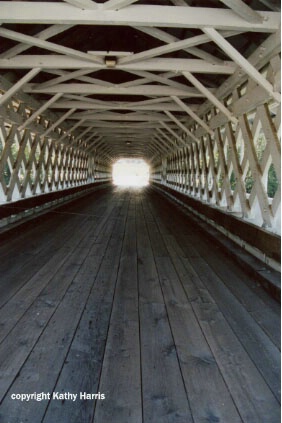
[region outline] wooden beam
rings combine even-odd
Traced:
[[[211,63],[222,63],[222,60],[221,60],[206,52],[195,47],[195,46],[203,44],[209,42],[209,37],[203,34],[203,35],[192,37],[190,38],[191,42],[189,48],[183,48],[184,51],[195,56],[205,60]],[[173,43],[181,40],[176,37],[158,28],[144,27],[134,27],[138,30],[166,43]],[[225,30],[226,34],[230,34],[230,31],[226,31]],[[234,32],[231,33],[234,35]]]
[[[137,121],[135,122],[142,121],[149,122],[161,120],[170,120],[166,118],[161,114],[154,113],[150,113],[150,115],[144,114],[130,115],[132,114],[118,114],[114,115],[107,113],[102,113],[100,114],[91,116],[91,115],[86,116],[87,120],[93,120],[97,121],[102,120],[116,121],[120,122],[127,121]],[[75,118],[74,115],[73,118]]]
[[[157,129],[158,133],[155,133],[154,137],[158,139],[161,143],[162,144],[166,147],[171,151],[175,151],[176,148],[177,150],[177,145],[171,141],[167,135],[163,133],[163,131],[159,129]]]
[[[111,131],[112,130],[116,131],[118,133],[123,132],[126,130],[133,133],[137,133],[138,131],[142,133],[146,132],[148,129],[148,132],[151,128],[155,128],[161,125],[155,122],[127,122],[123,123],[115,122],[97,121],[93,121],[90,123],[94,126],[93,127]]]
[[[82,124],[85,120],[85,118],[84,118],[80,120],[73,126],[67,131],[66,132],[63,136],[58,139],[58,142],[61,142],[66,138],[72,133],[74,133],[74,130],[78,127],[82,125]]]
[[[0,98],[0,105],[2,105],[8,100],[15,94],[16,94],[18,90],[22,88],[25,84],[37,75],[41,70],[41,68],[35,68],[31,70],[24,76],[18,82],[11,86],[11,88],[3,94]]]
[[[74,108],[69,110],[54,123],[44,132],[41,135],[42,138],[46,136],[52,131],[61,123],[69,117],[76,109],[75,110]]]
[[[68,80],[75,79],[82,76],[86,75],[93,72],[93,70],[91,69],[82,69],[84,70],[79,70],[72,72],[67,72],[67,73],[63,75],[43,83],[37,85],[39,89],[40,88],[44,88],[56,85],[57,84],[68,81]]]
[[[180,106],[183,111],[184,111],[190,116],[206,130],[209,134],[213,136],[214,134],[214,133],[204,121],[190,108],[192,107],[187,106],[182,100],[175,96],[170,97]]]
[[[280,23],[280,14],[275,12],[260,12],[263,18],[263,22],[258,24],[248,22],[236,16],[232,10],[218,8],[186,7],[146,5],[133,5],[118,11],[106,10],[87,10],[87,13],[83,10],[78,9],[64,3],[54,2],[55,3],[38,2],[34,8],[34,2],[1,1],[0,18],[0,22],[4,23],[33,24],[50,24],[61,23],[63,17],[65,24],[80,25],[116,25],[145,26],[191,28],[196,28],[211,27],[219,29],[232,29],[241,31],[266,32],[274,32],[279,29]]]
[[[195,138],[194,134],[186,127],[171,113],[167,111],[164,113],[181,128],[184,132],[196,142],[199,142],[199,140],[196,136]]]
[[[239,122],[237,120],[231,112],[226,108],[224,104],[220,102],[214,94],[213,94],[198,80],[189,72],[183,72],[183,75],[204,95],[220,110],[234,123],[235,123]]]
[[[259,2],[266,6],[271,10],[278,12],[280,12],[280,8],[281,6],[279,0],[278,2],[275,0],[259,0]]]
[[[187,4],[185,0],[171,0],[172,4],[174,4],[176,6],[187,6]]]
[[[122,64],[118,64],[115,68],[116,70],[133,71],[174,72],[188,71],[198,73],[202,73],[223,74],[230,75],[234,73],[236,66],[232,61],[226,61],[223,65],[217,64],[214,65],[206,61],[198,59],[157,58],[155,59],[150,59],[134,63]],[[60,55],[53,55],[20,55],[10,59],[0,59],[0,69],[25,69],[37,67],[41,67],[46,70],[51,69],[91,69],[95,70],[108,69],[104,63],[89,62],[89,60],[82,60],[81,58],[77,58]]]
[[[277,101],[281,102],[281,96],[278,92],[274,92],[273,86],[265,78],[250,62],[246,59],[226,40],[215,30],[211,28],[204,28],[203,31],[224,51],[227,55],[233,59],[235,63],[245,71],[247,75],[263,88]]]
[[[59,93],[55,95],[50,99],[46,102],[37,110],[21,125],[18,128],[19,132],[31,123],[41,114],[59,99],[62,95],[63,94]]]
[[[182,108],[174,103],[163,103],[159,102],[159,104],[148,104],[141,102],[140,106],[137,102],[132,102],[132,104],[127,102],[122,102],[119,104],[115,104],[111,102],[107,102],[109,103],[104,105],[98,104],[94,104],[87,99],[84,101],[61,101],[51,105],[51,108],[58,109],[62,109],[75,107],[76,109],[87,110],[96,110],[94,111],[103,110],[128,110],[132,109],[140,111],[162,111],[166,110],[180,112],[182,111]],[[195,112],[199,105],[190,105],[188,108]],[[162,97],[159,98],[162,99]]]
[[[73,72],[73,75],[71,75],[72,72],[65,71],[61,70],[54,70],[44,69],[45,72],[51,74],[60,76],[65,77],[64,81],[69,80],[68,76],[70,76],[74,77],[75,74],[76,79],[82,82],[94,83],[94,84],[106,86],[113,86],[114,84],[107,81],[104,81],[96,78],[85,76],[76,76],[78,75],[74,73],[77,72],[83,72],[84,75],[87,75],[91,70],[91,74],[97,71],[97,69],[92,69],[92,67],[90,71],[90,69],[82,69],[78,71]],[[48,81],[48,82],[52,83],[53,86],[53,81]]]
[[[61,84],[54,86],[41,89],[42,88],[36,88],[36,86],[32,85],[27,86],[24,91],[30,93],[52,93],[54,94],[59,92],[62,93],[73,93],[86,94],[123,95],[132,95],[155,96],[169,96],[173,95],[187,97],[203,97],[203,95],[193,88],[187,87],[187,89],[185,90],[167,86],[153,85],[149,85],[138,87],[130,87],[126,88],[120,87],[107,87],[97,86],[90,84],[68,83],[70,84]]]
[[[72,27],[72,25],[66,25],[59,24],[55,25],[52,25],[46,29],[36,34],[35,37],[42,40],[47,40],[47,39],[59,34],[59,33],[63,32]],[[4,58],[9,59],[21,53],[30,48],[30,46],[24,43],[19,43],[19,44],[0,54],[0,58]]]
[[[31,36],[20,33],[4,28],[0,28],[0,36],[16,41],[25,43],[30,46],[34,46],[71,57],[88,61],[88,62],[103,63],[103,60],[100,58],[98,58],[68,47],[61,46],[57,44],[47,41]]]
[[[141,60],[148,59],[162,55],[185,49],[185,50],[189,48],[198,44],[202,44],[204,38],[206,41],[206,37],[200,36],[190,37],[186,39],[172,42],[163,46],[151,49],[138,53],[124,57],[119,60],[119,65],[137,62]],[[222,63],[222,61],[219,62]]]
[[[90,127],[88,127],[80,134],[76,137],[75,136],[74,140],[70,140],[69,145],[70,146],[72,146],[76,144],[80,140],[84,141],[83,140],[84,135],[86,135],[89,131],[93,129],[90,125]],[[58,140],[59,143],[62,140]]]
[[[65,2],[70,4],[71,5],[79,8],[82,9],[96,10],[98,8],[98,4],[91,0],[64,0]]]
[[[152,143],[156,144],[159,148],[161,152],[167,154],[168,151],[171,151],[171,148],[165,144],[161,142],[157,135],[153,138]]]
[[[165,123],[162,121],[160,121],[161,125],[174,137],[184,146],[187,146],[187,142],[186,142],[171,128]]]
[[[263,17],[257,12],[247,5],[244,1],[240,0],[220,0],[221,2],[231,9],[238,15],[249,22],[257,23],[261,23],[263,21]]]
[[[138,76],[140,76],[147,80],[149,82],[153,81],[158,82],[162,84],[182,89],[186,89],[186,87],[185,85],[175,81],[171,81],[171,80],[162,76],[154,74],[150,72],[144,71],[127,71]],[[126,85],[129,86],[134,86],[132,85]]]
[[[132,4],[138,1],[139,0],[107,0],[103,5],[103,9],[106,10],[119,10]]]

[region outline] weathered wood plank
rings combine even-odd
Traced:
[[[143,416],[144,422],[157,423],[161,421],[164,423],[172,423],[193,422],[188,400],[180,369],[177,355],[158,276],[150,241],[140,203],[138,204],[137,219],[137,242],[138,264],[139,297],[141,357],[142,379]]]
[[[98,239],[90,251],[89,258],[85,270],[91,278],[93,263],[97,262],[97,257],[103,256],[102,261],[78,327],[66,358],[59,378],[55,387],[55,391],[62,392],[66,391],[78,393],[80,392],[97,393],[102,366],[105,347],[108,332],[109,322],[119,263],[124,231],[128,203],[124,202],[119,214],[113,217],[115,225],[113,229],[109,224],[105,231],[112,230],[111,236],[105,250],[102,238]],[[54,401],[50,403],[44,419],[44,423],[52,422],[91,421],[94,410],[94,401],[79,401],[75,402],[62,402]],[[111,401],[107,397],[105,401]],[[103,232],[102,236],[107,233]]]
[[[192,305],[222,373],[238,409],[244,421],[272,422],[279,417],[279,405],[271,391],[262,377],[258,369],[251,360],[241,343],[242,336],[245,329],[245,321],[238,315],[244,311],[237,309],[237,315],[240,320],[237,324],[242,330],[237,339],[229,325],[231,324],[225,312],[236,304],[234,297],[228,301],[225,295],[220,303],[221,296],[214,294],[221,282],[219,281],[211,283],[214,274],[202,258],[185,258],[183,251],[180,257],[175,253],[175,243],[164,226],[159,224],[163,235],[167,239],[166,243],[184,287],[192,301]],[[274,354],[275,365],[271,367],[271,363],[267,363],[272,372],[271,389],[276,393],[277,386],[275,382],[279,365]],[[194,286],[192,292],[188,281],[191,275]],[[222,303],[227,305],[224,313],[221,308]],[[269,345],[268,339],[264,338],[264,346]],[[262,335],[257,325],[255,333]],[[273,353],[273,343],[267,351]],[[202,271],[198,269],[202,260]],[[199,291],[195,297],[195,287]],[[236,325],[231,327],[236,331]],[[249,329],[246,335],[250,336]]]
[[[256,281],[244,273],[242,269],[235,265],[231,258],[225,255],[219,247],[214,245],[211,247],[211,242],[206,238],[202,230],[191,220],[177,209],[174,210],[175,216],[174,220],[169,219],[167,213],[170,213],[169,203],[165,202],[162,205],[162,210],[167,212],[162,214],[164,224],[177,238],[183,249],[182,254],[186,257],[202,257],[221,278],[224,283],[267,334],[278,348],[280,347],[280,307],[278,303],[271,298],[265,291],[258,287]],[[195,250],[195,254],[191,254],[191,250]]]
[[[4,344],[4,351],[0,353],[5,354],[5,345],[16,348],[19,341],[19,348],[24,338],[26,348],[21,347],[21,352],[16,354],[16,361],[18,361],[18,370],[14,374],[16,368],[9,366],[9,358],[3,359],[4,366],[3,371],[9,374],[10,378],[5,378],[0,388],[9,387],[7,379],[14,378],[13,382],[1,406],[1,412],[3,416],[9,416],[10,422],[18,422],[19,417],[28,421],[33,419],[41,422],[46,406],[46,402],[39,402],[31,401],[24,405],[20,402],[13,402],[10,397],[11,393],[20,393],[24,391],[33,392],[37,391],[46,392],[52,392],[63,363],[71,341],[92,286],[102,259],[99,255],[95,261],[91,255],[91,267],[87,258],[92,246],[91,239],[93,237],[92,230],[96,236],[101,232],[105,233],[104,229],[112,210],[112,205],[102,218],[97,226],[93,228],[93,223],[88,225],[88,232],[84,231],[80,252],[77,248],[67,261],[67,265],[65,270],[64,279],[55,277],[49,285],[56,283],[53,287],[53,296],[46,296],[49,286],[39,296],[19,323],[10,334],[10,342]],[[25,334],[13,341],[13,336],[25,327]],[[26,349],[31,349],[31,353],[27,358]],[[88,249],[84,246],[86,238],[88,238]],[[11,354],[15,364],[15,353]],[[108,237],[104,237],[106,243],[110,235],[110,230]],[[27,359],[21,369],[20,365]],[[19,370],[19,375],[16,377]]]
[[[250,305],[250,299],[248,300],[247,295],[251,293],[244,284],[235,275],[240,272],[234,264],[232,267],[232,272],[224,266],[225,259],[221,252],[217,250],[219,256],[216,271],[221,273],[221,280],[207,263],[213,262],[214,252],[214,248],[209,241],[203,238],[203,234],[199,233],[188,241],[182,235],[182,230],[185,220],[178,224],[178,219],[170,220],[166,218],[166,220],[170,225],[172,231],[176,233],[184,252],[186,252],[186,245],[188,245],[188,255],[191,245],[196,246],[199,253],[199,257],[189,257],[190,262],[209,290],[220,309],[246,349],[248,353],[258,368],[278,400],[280,397],[280,373],[279,371],[280,355],[278,347],[274,344],[265,331],[271,332],[277,343],[279,336],[279,317],[275,314],[257,298],[252,295],[251,302],[256,303],[257,307],[256,312],[252,315],[246,306],[246,301]],[[236,291],[237,296],[232,292]],[[237,289],[234,285],[236,281]],[[181,218],[180,214],[176,215]],[[161,228],[165,231],[164,227]],[[273,322],[271,320],[275,318]]]
[[[162,238],[161,232],[158,240],[163,244],[161,250],[167,249],[167,257],[162,257],[158,255],[156,242],[153,248],[158,272],[169,318],[179,359],[184,381],[188,395],[194,422],[211,421],[223,421],[242,422],[225,382],[221,375],[218,365],[205,339],[198,321],[190,304],[169,256],[169,252]],[[151,229],[152,223],[149,222],[148,227],[151,238]],[[155,220],[155,230],[159,230]]]
[[[80,211],[79,205],[76,201],[72,203],[72,215],[65,211],[69,210],[63,206],[54,211],[48,213],[36,221],[40,226],[40,231],[34,226],[27,225],[27,231],[22,225],[12,231],[11,238],[7,232],[6,238],[2,248],[4,251],[7,244],[8,256],[4,254],[3,261],[1,259],[0,270],[1,274],[6,276],[1,278],[0,285],[0,306],[4,304],[31,278],[47,263],[60,248],[66,248],[68,240],[72,239],[73,232],[79,228],[82,230],[85,224],[87,225],[88,214],[91,210],[88,205],[85,209],[85,215],[81,214],[76,215],[76,211]],[[101,213],[105,208],[102,202],[107,197],[103,196],[98,196],[97,211]],[[86,205],[85,199],[81,199],[83,204]],[[17,243],[18,233],[20,234],[19,239]],[[53,230],[56,225],[56,231]],[[16,234],[16,243],[14,240]]]
[[[142,423],[142,408],[140,366],[139,326],[138,303],[137,276],[136,232],[135,227],[135,206],[133,200],[130,204],[126,225],[125,234],[121,257],[110,325],[99,388],[99,391],[104,393],[108,399],[108,402],[103,401],[96,404],[94,419],[95,423],[101,423],[110,421],[114,418],[117,422],[129,423],[133,422],[138,423]]]
[[[242,423],[273,423],[279,420],[279,404],[273,393],[277,394],[278,354],[277,307],[260,292],[258,287],[253,288],[251,278],[243,282],[244,274],[205,238],[203,231],[167,201],[149,189],[136,191],[114,188],[111,194],[101,195],[99,201],[94,195],[55,210],[34,228],[27,225],[26,234],[29,240],[40,231],[35,245],[30,245],[30,254],[36,259],[46,250],[46,262],[28,278],[17,269],[20,280],[18,287],[0,312],[0,396],[3,400],[0,409],[0,421],[18,423],[20,419],[24,421],[75,423],[82,421],[101,423],[160,423],[218,421]],[[10,401],[11,392],[40,391],[105,393],[106,397],[103,401],[62,401],[23,403]],[[12,235],[8,245],[8,253],[0,246],[3,256],[12,257],[13,247],[20,253],[24,247],[24,236],[18,245]],[[55,233],[49,234],[52,220]]]

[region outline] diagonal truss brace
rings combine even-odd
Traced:
[[[234,123],[237,124],[238,121],[230,111],[219,101],[215,95],[211,93],[211,91],[206,88],[198,79],[189,72],[183,72],[183,74],[200,92],[204,95],[230,120]]]
[[[275,92],[271,83],[267,81],[265,77],[246,59],[226,40],[213,28],[204,28],[203,31],[231,58],[233,59],[235,63],[245,71],[247,75],[268,92],[276,101],[281,102],[281,95],[277,92]]]

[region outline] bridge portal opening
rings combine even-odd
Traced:
[[[118,186],[132,186],[139,187],[148,185],[149,181],[150,169],[148,164],[142,159],[123,158],[118,160],[113,166],[113,170],[112,175],[113,179],[113,183]]]

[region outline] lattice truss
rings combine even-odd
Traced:
[[[82,141],[81,135],[73,135],[72,130],[56,125],[44,115],[38,115],[36,122],[28,128],[24,128],[24,123],[32,114],[32,109],[22,102],[13,100],[7,104],[0,121],[0,150],[1,154],[0,165],[1,172],[0,187],[0,201],[13,201],[29,196],[66,188],[109,178],[108,165],[104,164],[107,158],[92,154],[87,141]],[[67,142],[62,141],[67,138]]]
[[[223,208],[270,230],[278,231],[280,212],[280,145],[279,141],[280,67],[280,14],[275,0],[149,0],[71,0],[51,1],[2,1],[0,11],[0,68],[4,74],[14,72],[13,84],[3,77],[1,83],[1,180],[2,200],[11,200],[97,179],[108,179],[112,162],[121,157],[143,157],[151,164],[152,178],[215,206]],[[110,48],[106,50],[104,39],[108,39]]]
[[[222,104],[236,112],[236,118],[229,119],[216,107],[212,107],[195,120],[189,125],[176,133],[174,138],[169,139],[163,132],[165,138],[157,140],[163,148],[172,151],[165,159],[155,155],[152,179],[188,194],[210,204],[231,212],[260,226],[280,232],[281,200],[281,157],[280,136],[281,106],[279,102],[268,96],[249,78],[236,85],[235,89],[222,100]],[[265,67],[261,70],[276,87],[279,83],[280,57],[276,54]],[[175,152],[175,144],[179,148]]]

